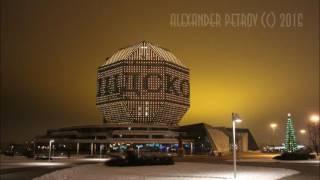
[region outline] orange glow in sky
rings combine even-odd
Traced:
[[[121,1],[34,1],[2,0],[1,33],[1,141],[23,140],[45,132],[49,128],[56,128],[75,125],[98,124],[102,123],[102,118],[95,105],[97,67],[119,49],[144,40],[149,41],[171,50],[190,70],[191,106],[189,111],[181,121],[181,124],[187,124],[205,122],[215,126],[231,126],[231,113],[236,112],[241,116],[242,122],[239,127],[249,128],[260,143],[266,142],[265,135],[273,133],[268,125],[272,122],[279,124],[276,131],[279,144],[283,138],[287,112],[292,112],[296,129],[305,128],[310,114],[319,112],[319,2],[315,0],[302,1],[298,0],[264,1],[255,0],[235,1],[212,0],[204,1]],[[174,27],[170,26],[170,13],[221,13],[244,12],[262,13],[263,11],[284,12],[299,12],[303,14],[303,28],[281,28],[265,29],[261,27],[245,28],[232,28],[228,27],[212,28]]]

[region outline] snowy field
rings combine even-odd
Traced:
[[[59,166],[66,166],[79,163],[88,162],[99,162],[108,160],[108,158],[101,158],[103,159],[95,158],[86,158],[80,157],[70,158],[55,158],[54,157],[52,161],[44,160],[36,160],[24,157],[25,156],[17,156],[11,157],[13,156],[8,156],[0,155],[0,169],[9,169],[16,168],[31,167],[35,167],[48,166],[52,167]]]
[[[320,164],[320,160],[284,160],[268,159],[239,159],[241,160],[237,160],[237,162],[259,162],[272,163],[276,162],[279,163],[290,163],[307,164]],[[232,160],[228,160],[226,161],[232,162]]]
[[[84,165],[66,169],[47,174],[34,179],[37,180],[77,180],[88,179],[111,180],[163,180],[161,179],[170,180],[195,180],[199,179],[203,180],[208,179],[233,179],[233,166],[231,165],[196,163],[189,163],[179,162],[174,165],[156,166],[146,166],[124,167],[112,167],[106,166],[101,163],[98,164]],[[238,166],[238,179],[247,180],[252,180],[256,179],[263,180],[273,180],[300,173],[297,171],[287,169],[244,166]]]

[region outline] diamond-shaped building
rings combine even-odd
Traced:
[[[149,42],[144,41],[136,44],[119,50],[109,58],[106,61],[103,65],[98,68],[97,89],[97,96],[96,103],[103,116],[103,123],[129,123],[148,124],[177,125],[183,116],[188,110],[190,103],[189,69],[177,58],[168,50],[164,49]]]

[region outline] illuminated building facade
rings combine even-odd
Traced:
[[[170,126],[177,125],[187,111],[190,105],[189,69],[185,66],[169,51],[163,48],[154,45],[146,41],[121,49],[113,55],[98,69],[97,90],[97,96],[96,103],[100,111],[103,115],[103,123],[128,123],[151,124],[161,124]]]
[[[202,153],[207,154],[214,151],[221,152],[229,152],[231,141],[231,130],[223,127],[217,128],[203,123],[185,126],[178,126],[179,122],[190,107],[190,94],[189,69],[177,58],[168,50],[164,49],[149,42],[144,41],[119,50],[109,58],[98,68],[97,79],[96,104],[103,117],[103,123],[100,125],[91,125],[61,128],[48,130],[46,135],[36,138],[37,143],[47,144],[50,139],[54,139],[56,144],[67,144],[72,150],[78,154],[84,151],[94,155],[96,152],[125,151],[127,147],[133,145],[134,148],[140,148],[149,147],[156,148],[160,151],[171,152],[177,152],[178,147],[184,149],[187,154]],[[245,129],[241,130],[237,129],[238,134],[237,138],[241,144],[241,151],[256,150],[257,146],[249,130]]]

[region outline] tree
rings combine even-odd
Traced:
[[[320,126],[316,124],[310,123],[308,125],[309,141],[311,144],[312,148],[317,154],[317,155],[319,154],[320,146]]]
[[[288,115],[286,127],[285,145],[285,151],[290,153],[296,151],[297,149],[296,139],[294,126],[293,125],[293,118],[292,118],[290,113],[288,113]]]

